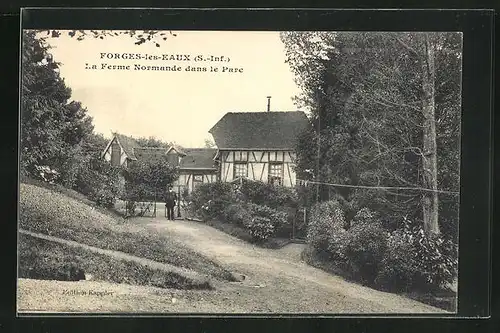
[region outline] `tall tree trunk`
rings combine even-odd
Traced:
[[[422,64],[422,71],[423,77],[422,81],[423,95],[423,114],[424,118],[423,135],[423,153],[422,157],[423,175],[423,188],[435,190],[433,192],[427,191],[422,194],[422,201],[424,229],[427,233],[439,233],[438,214],[438,201],[437,185],[438,181],[437,176],[437,154],[436,131],[435,108],[435,57],[434,59],[435,46],[428,33],[426,33],[424,39],[424,52]]]

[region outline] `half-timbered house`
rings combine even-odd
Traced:
[[[215,159],[217,150],[209,148],[192,148],[188,149],[184,149],[185,156],[180,159],[180,174],[178,179],[173,185],[178,188],[180,193],[184,193],[185,189],[186,189],[190,192],[195,189],[198,185],[206,183],[212,183],[218,181],[217,174],[218,169]]]
[[[114,133],[112,138],[107,145],[102,154],[102,158],[109,162],[114,166],[121,166],[126,167],[132,161],[138,160],[135,154],[135,148],[140,148],[140,145],[132,138],[118,133]]]
[[[214,138],[218,151],[216,157],[219,167],[219,180],[226,182],[233,181],[241,177],[290,187],[296,185],[296,175],[294,169],[295,154],[294,149],[298,138],[303,131],[308,130],[310,123],[304,112],[300,111],[290,112],[244,112],[238,113],[230,112],[223,116],[209,131]]]
[[[164,147],[141,147],[135,139],[118,133],[114,133],[112,138],[106,147],[102,154],[102,158],[111,163],[112,165],[126,167],[134,161],[145,159],[150,160],[162,156],[166,156],[171,165],[179,167],[179,178],[172,184],[177,192],[183,193],[186,188],[190,193],[198,184],[213,182],[217,181],[217,166],[214,158],[218,150],[205,148],[184,149],[176,146]]]

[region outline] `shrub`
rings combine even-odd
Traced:
[[[381,289],[389,291],[409,291],[415,283],[414,281],[417,273],[417,263],[416,263],[414,250],[412,244],[406,241],[405,237],[402,232],[393,232],[388,238],[387,250],[383,259],[380,264],[379,272],[374,282]]]
[[[114,190],[108,187],[102,186],[98,188],[97,188],[88,195],[89,199],[93,201],[98,205],[103,207],[110,208],[114,207],[114,205],[116,201],[116,192],[112,191]]]
[[[216,182],[214,183],[201,184],[189,195],[188,200],[189,203],[188,208],[193,214],[206,218],[219,218],[223,217],[225,208],[235,201],[235,200],[231,183]]]
[[[35,169],[37,173],[34,175],[36,176],[40,179],[48,183],[53,184],[60,179],[60,173],[53,169],[48,166],[37,166],[39,165],[35,166]]]
[[[123,190],[122,186],[122,182],[120,178],[120,169],[112,166],[104,161],[98,160],[93,160],[80,168],[73,186],[73,189],[87,196],[87,197],[98,205],[108,208],[112,208]]]
[[[275,229],[283,228],[288,225],[288,216],[287,212],[278,210],[264,205],[248,204],[250,213],[254,218],[255,216],[262,217],[268,219]]]
[[[246,226],[249,230],[251,234],[255,241],[261,242],[266,240],[273,234],[275,229],[273,224],[270,218],[265,217],[261,216],[255,216],[249,221],[248,221]]]
[[[364,283],[372,284],[377,276],[381,261],[383,260],[387,247],[387,232],[377,223],[358,223],[349,229],[344,240],[345,244],[344,248],[340,250],[344,256],[352,275],[355,276]]]
[[[414,233],[413,242],[415,249],[415,254],[418,261],[419,274],[431,288],[444,286],[447,283],[452,283],[457,274],[458,267],[457,250],[457,246],[450,241],[445,240],[439,235],[432,235],[426,236],[422,228],[418,228]]]
[[[223,217],[225,222],[242,226],[247,224],[252,217],[248,209],[244,204],[240,203],[231,204],[224,209]]]
[[[350,225],[351,227],[355,226],[359,224],[370,224],[374,222],[376,218],[375,213],[370,210],[370,209],[365,207],[365,208],[360,209],[356,214],[351,221]]]
[[[318,251],[323,252],[327,252],[337,259],[341,258],[343,242],[342,239],[345,234],[345,228],[344,230],[345,221],[343,212],[338,201],[332,200],[333,201],[322,202],[315,205],[311,211],[310,221],[307,230],[307,241]]]
[[[292,207],[296,206],[298,202],[298,198],[295,190],[291,188],[282,186],[277,186],[270,184],[256,181],[252,181],[244,179],[237,188],[237,190],[241,195],[243,200],[249,202],[259,205],[264,205],[268,207],[275,208],[286,206],[290,206]]]
[[[456,245],[450,241],[444,240],[440,235],[426,235],[421,227],[411,228],[407,225],[406,226],[391,233],[388,243],[388,250],[381,264],[381,268],[376,280],[376,282],[381,288],[398,291],[405,291],[410,289],[424,291],[431,291],[443,287],[447,284],[452,283],[456,276],[458,268],[457,249]]]

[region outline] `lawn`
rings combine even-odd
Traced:
[[[28,278],[44,280],[65,280],[75,281],[83,279],[90,274],[93,280],[164,288],[187,289],[211,289],[209,281],[200,281],[187,278],[173,272],[167,272],[139,264],[134,262],[116,259],[109,256],[89,251],[85,249],[61,244],[20,234],[18,251],[19,257],[19,278]],[[77,271],[79,274],[70,274]]]
[[[219,264],[175,241],[143,226],[128,224],[127,220],[115,218],[110,214],[106,214],[80,201],[49,189],[27,184],[20,184],[19,228],[71,240],[99,248],[119,251],[133,255],[193,270],[197,272],[217,279],[234,281],[235,277],[227,270]]]

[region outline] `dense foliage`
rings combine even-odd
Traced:
[[[118,167],[114,167],[101,159],[94,159],[82,166],[80,171],[76,176],[74,187],[77,191],[85,195],[97,204],[111,209],[114,206],[116,199],[122,195],[124,190],[121,175],[122,170]]]
[[[59,74],[59,64],[53,59],[43,38],[38,37],[34,31],[23,31],[21,99],[21,120],[20,173],[23,178],[29,178],[62,185],[67,188],[80,192],[99,205],[111,207],[120,193],[122,186],[120,179],[120,171],[103,162],[100,155],[106,146],[107,140],[101,135],[93,133],[92,119],[80,102],[70,101],[71,91]]]
[[[296,99],[297,105],[310,110],[310,118],[315,130],[300,137],[296,149],[297,176],[313,183],[303,204],[314,203],[310,194],[315,192],[317,201],[326,201],[315,206],[309,215],[308,240],[311,247],[327,261],[355,279],[386,289],[399,290],[425,289],[442,287],[457,277],[457,238],[459,190],[462,37],[460,33],[318,32],[287,32],[281,34],[290,67],[302,92]]]
[[[240,184],[235,184],[235,190],[239,192],[242,200],[254,203],[254,204],[263,205],[273,208],[277,208],[285,206],[296,207],[298,198],[296,191],[292,188],[280,186],[275,186],[271,184],[243,179]]]
[[[40,169],[50,169],[52,174],[57,174],[56,181],[69,183],[74,179],[73,170],[78,163],[78,158],[80,154],[79,147],[83,139],[93,131],[92,120],[87,114],[87,110],[83,108],[79,102],[70,101],[71,91],[65,84],[58,71],[59,65],[48,52],[48,46],[36,38],[34,32],[23,32],[21,96],[21,173],[43,179]]]
[[[156,202],[161,200],[164,201],[167,190],[178,177],[178,167],[170,165],[166,156],[158,156],[157,158],[147,159],[141,159],[131,162],[123,172],[125,184],[124,198],[127,202],[127,212],[135,212],[135,202],[150,200],[154,202],[156,207]]]
[[[233,185],[229,183],[215,182],[217,183],[212,183],[202,184],[196,187],[196,189],[188,196],[189,210],[194,214],[206,219],[217,218],[222,216],[226,207],[236,201]]]
[[[199,185],[189,196],[188,200],[191,213],[205,220],[215,219],[230,224],[247,229],[255,242],[262,242],[273,236],[287,238],[291,236],[292,222],[296,219],[297,205],[297,192],[293,189],[247,180],[243,180],[237,184],[218,182]]]
[[[461,61],[462,40],[460,33],[350,33],[291,32],[282,34],[289,64],[303,93],[296,98],[298,106],[309,109],[315,131],[302,135],[297,146],[297,174],[303,179],[348,185],[430,188],[436,185],[437,189],[457,192],[459,188]],[[319,199],[326,200],[331,192],[340,194],[358,208],[367,207],[379,213],[385,226],[395,229],[404,216],[424,225],[424,199],[434,199],[434,193],[415,190],[373,190],[320,186]],[[458,198],[456,194],[438,193],[438,208],[432,208],[432,217],[439,215],[439,228],[444,238],[457,239]],[[424,146],[431,138],[436,140],[437,166],[426,170],[431,151]],[[428,81],[423,66],[432,60],[434,81]],[[430,85],[436,88],[431,101],[426,97],[424,88]],[[434,115],[426,116],[424,108],[430,101],[434,107]],[[430,184],[426,178],[429,172],[436,172],[436,184]],[[430,121],[435,125],[435,135],[426,131]],[[433,57],[423,51],[432,46]]]
[[[360,209],[350,223],[346,223],[341,206],[337,200],[318,203],[313,209],[308,228],[308,243],[320,257],[334,265],[339,273],[358,281],[384,290],[397,291],[435,291],[452,283],[457,275],[457,247],[452,241],[444,239],[438,235],[426,234],[421,226],[415,225],[408,220],[402,221],[403,227],[390,232],[380,223],[380,219],[367,208]]]

